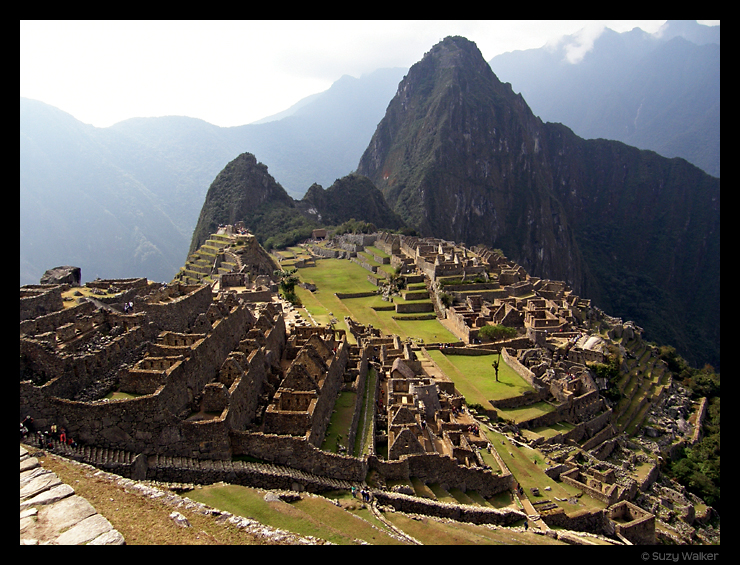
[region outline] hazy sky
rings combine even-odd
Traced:
[[[83,122],[104,128],[127,118],[173,115],[195,117],[220,126],[243,125],[284,110],[306,96],[325,90],[344,74],[357,77],[383,67],[410,67],[441,39],[450,35],[461,35],[477,43],[486,61],[503,52],[541,47],[565,35],[577,34],[569,54],[576,61],[606,26],[619,32],[638,27],[653,34],[666,20],[595,21],[328,21],[20,21],[20,96],[39,100],[69,113]]]

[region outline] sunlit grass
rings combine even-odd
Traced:
[[[428,343],[455,343],[459,340],[437,320],[412,320],[394,319],[395,311],[376,311],[373,307],[386,307],[393,304],[382,300],[379,295],[360,298],[351,298],[339,299],[334,293],[348,294],[375,292],[379,289],[366,279],[370,272],[351,261],[334,259],[320,259],[315,266],[301,269],[297,272],[302,282],[308,282],[317,286],[317,291],[311,292],[298,287],[296,291],[302,303],[318,323],[328,323],[332,317],[338,321],[337,328],[348,330],[343,317],[348,316],[360,324],[373,326],[388,335],[396,334],[403,340],[410,338]],[[400,302],[405,302],[399,297],[393,297]]]
[[[466,399],[468,403],[480,404],[489,409],[493,408],[489,401],[519,396],[528,391],[534,392],[534,389],[501,359],[499,367],[499,382],[496,381],[494,369],[492,363],[500,357],[496,354],[479,356],[445,355],[442,350],[428,349],[428,354],[447,375],[455,382],[455,386]]]

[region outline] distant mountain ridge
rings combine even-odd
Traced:
[[[183,262],[207,187],[226,164],[245,151],[257,156],[293,198],[300,199],[314,182],[328,187],[355,168],[407,69],[382,69],[356,79],[345,76],[326,91],[305,99],[286,111],[245,126],[223,129],[198,119],[182,117],[139,118],[123,121],[109,128],[95,128],[82,123],[62,111],[40,102],[21,99],[20,126],[21,143],[20,284],[36,283],[46,269],[61,264],[81,265],[83,282],[97,277],[146,276],[156,280],[168,280]],[[691,118],[685,106],[665,106],[667,116],[686,117],[687,128],[669,138],[671,145],[685,147],[700,155],[679,154],[697,164],[700,158],[719,156],[719,131],[705,126],[719,121],[719,104],[714,116]],[[679,36],[697,42],[718,42],[719,26],[710,27],[684,22],[669,22],[663,31],[663,38]],[[609,72],[610,81],[633,85],[627,93],[636,93],[646,86],[630,76],[630,65]],[[538,104],[525,93],[526,102],[546,121],[560,121],[576,129],[569,119],[548,117],[538,109]],[[577,104],[579,120],[590,102],[604,97],[595,91]],[[606,30],[602,37],[637,38],[645,34],[639,30],[620,35]],[[665,127],[653,119],[647,132],[665,137]],[[502,70],[500,79],[512,82],[516,91],[526,90]],[[634,120],[639,104],[622,113]],[[596,84],[592,79],[583,92],[591,93]],[[539,65],[537,74],[547,78],[547,69]],[[557,93],[557,87],[550,85],[548,95]],[[639,114],[647,119],[647,104]],[[531,50],[544,56],[545,50]]]
[[[314,182],[328,186],[353,170],[406,69],[382,69],[359,78],[345,77],[285,119],[261,124],[223,128],[189,117],[133,118],[106,128],[95,128],[44,102],[20,98],[20,284],[36,284],[47,269],[66,263],[82,267],[82,280],[143,276],[162,281],[170,280],[183,264],[207,189],[224,166],[244,152],[251,152],[267,163],[291,195],[300,199]]]
[[[642,149],[651,149],[666,157],[682,157],[714,176],[720,176],[720,26],[705,26],[691,21],[668,21],[657,34],[650,34],[638,28],[621,34],[606,28],[580,62],[573,64],[567,61],[568,49],[577,39],[565,36],[555,46],[505,53],[492,58],[489,63],[500,80],[511,83],[514,90],[521,93],[534,113],[544,121],[563,123],[581,137],[589,139],[601,138],[617,140]]]

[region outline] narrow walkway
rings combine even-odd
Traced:
[[[402,530],[386,519],[381,511],[377,507],[376,501],[373,498],[373,500],[369,507],[373,515],[390,530],[402,541],[404,541],[414,545],[424,545],[420,541],[407,534]]]
[[[520,496],[514,492],[514,497],[518,500],[527,516],[528,520],[533,527],[543,531],[548,531],[549,529],[546,523],[542,520],[540,515],[531,503],[526,496]]]
[[[20,446],[20,545],[125,545],[124,538],[88,501],[77,495],[72,487],[63,483],[54,473],[41,467],[37,458],[31,456],[25,446]]]

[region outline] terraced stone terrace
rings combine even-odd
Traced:
[[[650,409],[663,393],[664,389],[670,384],[670,375],[663,361],[653,354],[653,348],[641,343],[632,342],[626,346],[631,358],[624,359],[623,366],[624,375],[619,379],[619,389],[623,396],[619,401],[615,410],[619,415],[616,421],[616,426],[620,432],[625,432],[629,435],[633,435],[644,422]]]

